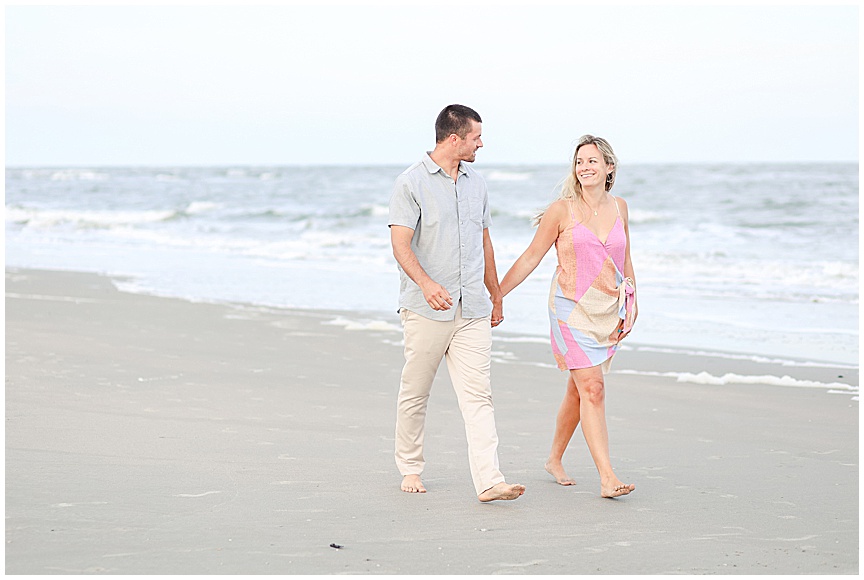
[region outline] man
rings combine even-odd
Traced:
[[[482,147],[480,115],[463,105],[451,105],[442,110],[435,123],[436,147],[397,178],[390,202],[389,224],[394,255],[399,265],[401,284],[399,310],[404,332],[405,360],[397,404],[395,461],[403,477],[401,490],[411,493],[426,493],[421,477],[424,466],[423,447],[426,411],[430,390],[441,359],[445,358],[465,423],[471,472],[479,501],[514,500],[524,493],[525,486],[507,484],[499,469],[497,450],[498,443],[491,393],[491,329],[503,320],[502,300],[488,228],[491,222],[486,183],[467,163],[474,162],[478,148]]]

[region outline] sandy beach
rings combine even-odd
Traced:
[[[553,367],[548,345],[518,341],[495,329],[493,380],[502,469],[508,480],[528,486],[519,501],[480,504],[471,487],[462,422],[446,372],[439,372],[428,416],[426,494],[402,494],[393,457],[395,402],[402,362],[398,319],[340,313],[200,303],[119,292],[107,277],[81,273],[6,269],[6,574],[857,574],[859,570],[859,370],[832,366],[792,366],[708,353],[690,355],[634,346],[618,354],[608,379],[607,410],[613,463],[620,478],[637,486],[632,495],[616,500],[599,498],[599,479],[579,430],[564,461],[578,485],[562,488],[543,469],[566,376]],[[784,384],[747,384],[732,377],[789,376]],[[710,384],[710,378],[727,376],[726,384]]]

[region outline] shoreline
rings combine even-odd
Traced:
[[[120,292],[108,277],[85,273],[6,269],[6,573],[198,573],[383,574],[858,573],[858,369],[765,362],[732,354],[688,355],[636,344],[617,354],[609,380],[607,414],[613,463],[621,479],[636,484],[636,491],[622,500],[601,500],[596,472],[578,431],[564,459],[577,484],[571,489],[556,485],[542,469],[566,375],[554,368],[547,343],[499,334],[493,341],[493,378],[502,470],[509,481],[527,485],[526,495],[516,501],[480,504],[473,495],[465,455],[464,430],[445,371],[435,379],[427,422],[427,495],[402,494],[392,455],[392,423],[402,357],[398,320],[334,311],[300,311],[244,305],[203,303]],[[681,382],[667,373],[789,377],[856,389],[758,384]]]
[[[798,380],[852,387],[856,396],[859,383],[859,367],[856,361],[829,360],[815,356],[808,357],[768,353],[748,353],[720,348],[649,342],[638,342],[638,334],[635,343],[632,338],[623,344],[613,364],[612,373],[620,372],[621,368],[617,361],[633,356],[622,353],[637,351],[639,360],[649,353],[656,360],[663,361],[664,372],[677,373],[681,382],[703,382],[689,374],[709,372],[733,361],[746,367],[750,376],[775,376],[779,378],[786,376]],[[136,284],[136,275],[115,275],[85,270],[18,267],[6,266],[7,274],[19,271],[50,272],[98,276],[109,280],[117,291],[130,295],[183,301],[192,304],[205,304],[242,310],[331,317],[332,321],[325,323],[342,326],[347,330],[393,330],[401,336],[399,318],[395,311],[295,307],[222,299],[190,298],[146,289]],[[530,349],[535,363],[556,368],[551,352],[547,334],[509,330],[505,327],[499,327],[493,331],[493,347],[510,343],[538,344],[546,349]],[[673,361],[683,361],[705,360],[704,368],[690,364],[673,364]],[[712,375],[703,379],[716,381],[720,377]],[[821,385],[799,385],[817,388]],[[776,380],[766,384],[779,384]],[[826,369],[822,373],[815,369]]]
[[[633,342],[632,338],[623,344],[612,366],[612,373],[664,372],[682,382],[724,384],[728,381],[746,384],[818,388],[828,390],[839,389],[843,395],[848,391],[857,400],[859,385],[859,366],[850,362],[773,354],[745,353],[722,349]],[[304,316],[323,316],[332,318],[327,324],[341,326],[350,331],[371,331],[392,330],[402,339],[398,313],[379,310],[354,310],[298,308],[227,300],[192,299],[143,290],[136,284],[134,276],[113,276],[105,274],[94,274],[109,279],[119,291],[135,295],[181,300],[196,304],[223,306],[238,310],[293,313]],[[515,331],[500,327],[493,330],[493,351],[499,345],[505,352],[507,343],[538,344],[541,348],[528,347],[532,363],[556,369],[547,335]],[[724,378],[728,364],[734,364],[745,370],[745,374]],[[508,363],[507,357],[497,356],[495,362]],[[620,364],[621,358],[625,359],[625,367]],[[650,364],[642,363],[650,356]],[[27,267],[8,270],[28,270]]]
[[[350,271],[351,283],[368,291],[356,295],[339,291],[344,286],[343,271],[326,262],[297,261],[284,264],[258,264],[238,256],[227,259],[197,250],[175,250],[110,247],[79,248],[71,257],[65,245],[16,244],[14,239],[7,242],[7,258],[16,268],[88,272],[118,280],[117,288],[131,293],[211,303],[246,304],[288,310],[318,310],[320,304],[331,304],[346,312],[369,313],[392,320],[398,300],[398,274],[394,265],[371,264],[369,269],[354,270],[350,264],[341,264]],[[826,301],[799,302],[690,296],[664,297],[644,291],[639,299],[643,312],[628,341],[682,350],[699,350],[749,353],[764,358],[789,358],[831,362],[841,365],[859,365],[858,304]],[[552,273],[538,270],[509,296],[505,306],[506,320],[501,331],[543,338],[548,338],[548,316],[544,306]],[[230,279],[221,276],[226,269],[235,273]],[[698,311],[695,317],[684,314]]]

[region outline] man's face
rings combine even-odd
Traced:
[[[457,156],[462,161],[471,162],[475,161],[477,150],[483,146],[481,136],[482,128],[482,124],[475,121],[471,120],[471,129],[466,135],[465,139],[460,139],[457,135]]]

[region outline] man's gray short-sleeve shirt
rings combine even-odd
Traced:
[[[452,309],[444,311],[433,310],[427,303],[420,288],[400,267],[400,291],[399,306],[433,320],[447,321],[454,320],[457,302],[462,299],[462,316],[466,318],[482,318],[491,314],[492,304],[484,285],[485,262],[483,247],[483,231],[492,224],[486,184],[482,177],[464,162],[460,162],[457,181],[453,180],[427,153],[422,160],[409,167],[396,179],[389,207],[389,225],[405,226],[414,230],[411,247],[424,271],[435,281],[447,289],[454,301]]]

